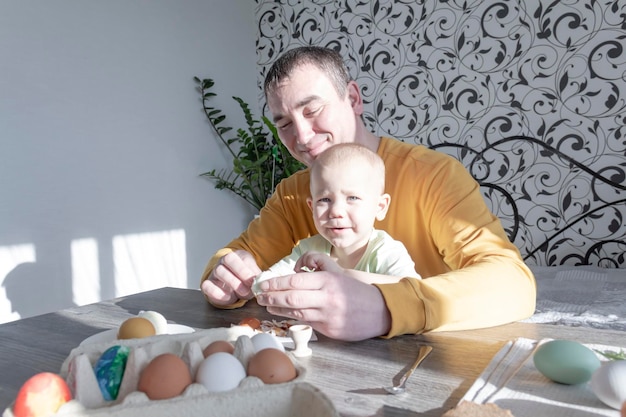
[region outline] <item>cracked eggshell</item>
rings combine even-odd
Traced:
[[[166,334],[168,333],[168,326],[167,321],[163,315],[155,311],[141,311],[138,316],[144,318],[148,320],[154,325],[155,331],[157,335]]]

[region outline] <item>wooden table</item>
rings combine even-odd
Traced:
[[[306,380],[324,391],[344,416],[439,416],[459,401],[504,342],[519,337],[538,339],[545,337],[570,339],[582,342],[612,345],[626,348],[626,332],[521,323],[478,330],[401,336],[390,340],[372,339],[360,342],[343,342],[329,339],[318,334],[320,340],[310,343],[314,355],[301,361],[307,369]],[[134,295],[65,310],[0,325],[0,409],[7,407],[14,399],[21,384],[33,374],[44,371],[59,372],[63,362],[73,348],[88,336],[116,327],[124,320],[142,310],[154,310],[160,312],[172,323],[184,324],[198,329],[227,327],[245,317],[271,318],[264,309],[253,302],[238,310],[217,310],[208,305],[199,291],[173,288],[163,288]],[[407,383],[407,393],[401,396],[387,395],[381,388],[401,375],[415,359],[419,344],[431,344],[435,349]]]

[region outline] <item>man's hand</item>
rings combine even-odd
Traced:
[[[227,305],[235,303],[238,299],[249,299],[253,297],[251,287],[254,279],[261,271],[254,258],[248,251],[238,250],[228,254],[221,258],[210,274],[208,279],[202,282],[201,289],[210,302],[215,305]]]
[[[269,313],[307,322],[317,331],[334,339],[354,341],[383,335],[389,332],[391,324],[390,315],[381,293],[375,286],[364,283],[344,273],[339,274],[326,271],[302,272],[263,281],[260,285],[263,292],[257,295],[257,302],[267,307]]]

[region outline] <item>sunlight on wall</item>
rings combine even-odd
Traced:
[[[19,265],[25,263],[32,263],[36,261],[36,255],[35,246],[30,244],[17,245],[0,247],[0,279],[2,279],[0,290],[0,323],[16,320],[20,318],[19,313],[12,311],[10,301],[7,296],[6,287],[10,282],[4,282],[11,277],[8,275]],[[15,283],[10,284],[15,286]]]
[[[117,236],[113,237],[113,253],[115,273],[115,291],[117,297],[166,286],[186,288],[187,282],[185,235],[184,230],[173,230],[169,231]]]
[[[115,298],[165,286],[187,288],[186,245],[186,238],[184,230],[171,230],[167,231],[116,236],[112,239],[115,293]],[[50,305],[41,305],[40,301],[24,297],[25,286],[32,285],[32,268],[36,262],[36,248],[33,243],[9,246],[0,246],[0,324],[22,318],[11,303],[11,291],[15,299],[32,307],[33,302],[39,303],[37,306],[47,311],[54,311],[58,309],[59,300],[50,299]],[[102,301],[102,291],[98,241],[93,238],[75,239],[71,242],[72,298],[75,305],[83,305]],[[29,277],[28,283],[23,277]]]
[[[98,252],[98,244],[96,240],[92,238],[85,239],[78,239],[71,242],[72,291],[73,295],[73,300],[76,305],[83,305],[101,301],[101,293]]]

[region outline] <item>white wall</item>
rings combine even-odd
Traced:
[[[211,168],[228,166],[223,153],[204,117],[192,76],[215,78],[219,97],[215,104],[224,109],[233,126],[241,123],[240,113],[230,96],[241,96],[257,109],[254,3],[249,0],[87,0],[39,0],[0,0],[0,286],[0,322],[167,285],[198,288],[200,274],[211,254],[243,229],[252,212],[228,192],[215,190],[211,182],[197,175]]]

